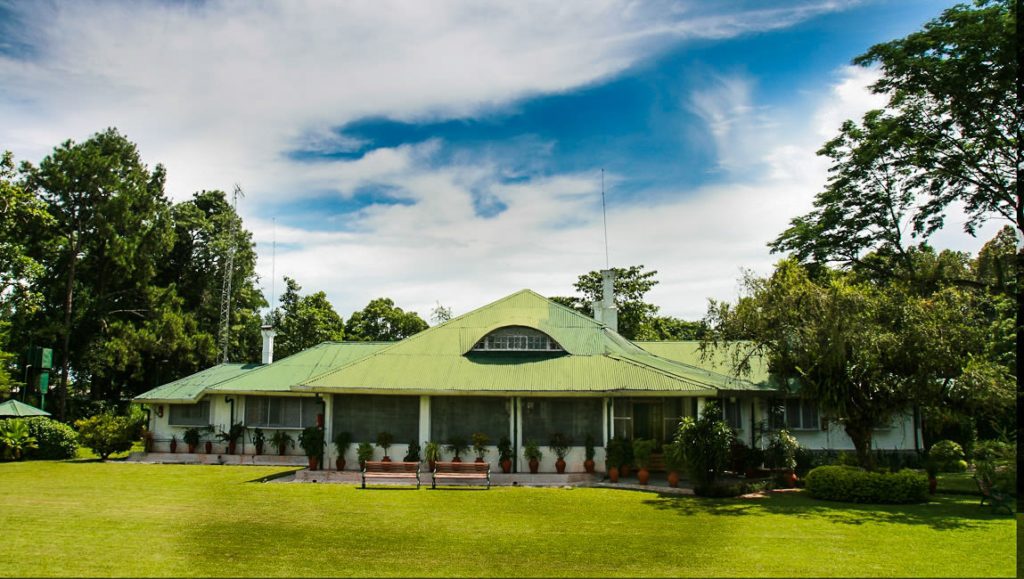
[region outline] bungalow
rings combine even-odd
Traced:
[[[853,445],[841,428],[820,414],[813,400],[784,396],[762,363],[749,377],[731,376],[724,355],[702,359],[697,342],[631,342],[617,333],[608,272],[604,300],[595,304],[595,320],[525,289],[403,340],[389,343],[327,342],[275,362],[272,357],[273,331],[264,331],[264,364],[222,364],[143,393],[133,400],[150,409],[150,430],[154,435],[155,451],[162,451],[188,427],[213,425],[220,431],[239,421],[250,429],[297,431],[307,426],[322,424],[328,441],[338,432],[350,432],[353,442],[375,442],[380,431],[391,432],[396,443],[389,454],[402,457],[408,445],[486,433],[492,442],[506,436],[512,441],[518,469],[526,469],[521,453],[524,443],[535,440],[544,450],[552,432],[565,433],[575,442],[567,457],[568,471],[583,471],[584,441],[589,435],[596,443],[598,469],[603,468],[603,447],[612,436],[670,441],[681,418],[698,414],[709,399],[720,400],[725,420],[748,446],[760,444],[760,428],[771,415],[785,424],[806,448],[852,450]],[[920,437],[910,416],[904,414],[875,432],[875,446],[884,449],[914,449]],[[553,453],[545,452],[541,472],[555,472]],[[251,455],[256,451],[250,441],[242,441],[240,453]],[[328,449],[325,464],[334,464],[334,450]],[[497,453],[492,450],[487,457],[497,469]],[[351,449],[346,463],[358,464]]]

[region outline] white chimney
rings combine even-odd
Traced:
[[[276,332],[271,325],[261,326],[261,334],[263,339],[262,348],[262,364],[266,365],[273,362],[273,343]]]
[[[615,272],[611,269],[601,270],[602,284],[602,299],[592,303],[592,308],[595,320],[606,325],[613,330],[617,332],[617,310],[614,299],[614,288]]]

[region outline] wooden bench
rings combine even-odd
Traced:
[[[410,480],[415,479],[417,488],[418,489],[421,483],[420,478],[420,462],[378,461],[366,461],[361,472],[361,476],[362,488],[366,489],[366,483],[367,479],[381,479]]]
[[[488,490],[491,484],[490,477],[490,467],[489,463],[468,462],[436,462],[434,470],[432,474],[432,488],[436,488],[439,479],[444,480],[475,481],[474,480],[485,481]]]
[[[974,478],[982,497],[979,504],[984,505],[986,501],[989,501],[995,512],[1001,509],[1005,509],[1010,515],[1014,514],[1012,503],[1012,498],[1009,494],[1000,492],[992,489],[990,482],[983,477],[980,478],[976,476]]]

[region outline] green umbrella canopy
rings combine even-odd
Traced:
[[[0,417],[19,417],[42,416],[50,416],[50,413],[13,399],[0,404]]]

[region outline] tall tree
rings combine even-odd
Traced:
[[[629,339],[636,339],[641,333],[644,326],[658,311],[658,307],[644,301],[644,297],[658,282],[655,278],[657,270],[645,271],[644,264],[625,268],[612,268],[616,274],[613,288],[615,295],[614,302],[618,310],[618,333]],[[592,302],[602,300],[602,280],[600,271],[593,271],[580,275],[574,287],[581,297],[553,297],[552,300],[577,310],[588,316],[593,316]]]
[[[351,341],[392,341],[404,339],[428,328],[428,324],[414,312],[406,312],[396,306],[391,298],[378,298],[373,300],[362,310],[353,313],[345,325],[345,336]]]
[[[275,356],[285,357],[326,341],[340,341],[344,338],[345,326],[341,317],[336,312],[323,291],[305,296],[300,295],[301,286],[292,278],[285,277],[286,290],[280,298],[281,306],[271,313],[270,320],[278,332],[275,344]]]

